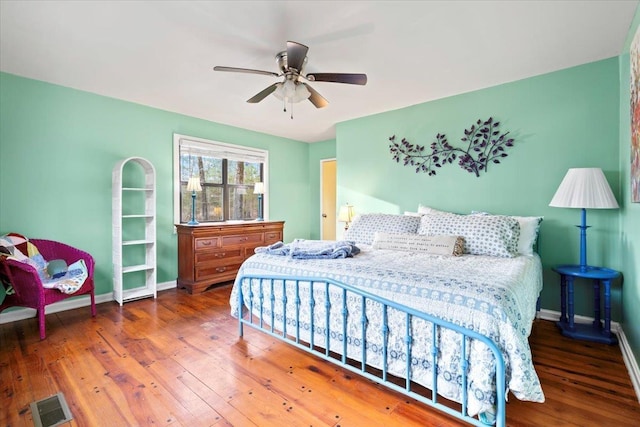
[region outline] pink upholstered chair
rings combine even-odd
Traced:
[[[95,318],[96,312],[93,275],[94,271],[94,259],[90,254],[66,244],[50,240],[36,239],[29,239],[37,248],[41,255],[47,260],[62,259],[69,265],[83,258],[86,265],[88,276],[80,288],[72,294],[66,294],[56,289],[50,289],[44,288],[36,269],[29,264],[8,258],[4,259],[0,258],[0,275],[4,281],[8,281],[13,287],[15,293],[6,295],[5,299],[0,305],[0,312],[9,307],[27,307],[36,309],[39,325],[40,339],[45,339],[45,306],[72,297],[89,294],[91,301],[91,314]]]

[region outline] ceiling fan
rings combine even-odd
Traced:
[[[275,57],[280,73],[251,69],[220,66],[215,66],[213,70],[218,71],[236,72],[269,75],[276,77],[284,77],[283,81],[272,84],[251,98],[246,101],[250,103],[258,103],[272,93],[284,102],[286,112],[286,102],[292,104],[308,99],[316,108],[322,108],[328,106],[328,101],[304,81],[329,82],[362,85],[367,83],[367,74],[337,73],[313,73],[305,74],[304,70],[307,60],[308,46],[292,41],[287,41],[287,51],[280,51]]]

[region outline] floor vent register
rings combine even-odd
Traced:
[[[32,402],[30,405],[32,415],[35,427],[52,427],[61,425],[73,419],[73,417],[62,393],[58,393],[54,395],[38,401]]]

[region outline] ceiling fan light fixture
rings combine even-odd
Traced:
[[[298,103],[303,101],[309,98],[311,94],[307,88],[303,85],[296,83],[291,80],[286,80],[283,82],[277,84],[274,93],[275,96],[279,99],[289,103]]]
[[[300,102],[306,100],[310,97],[311,93],[309,91],[304,85],[298,84],[297,84],[295,88],[295,93],[292,100],[295,103]]]

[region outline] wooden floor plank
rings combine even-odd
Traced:
[[[229,398],[225,398],[214,391],[198,378],[188,372],[177,378],[177,379],[196,394],[201,399],[221,415],[222,419],[228,424],[236,426],[255,426],[256,424],[252,422],[241,412],[235,409],[229,402],[233,396]]]
[[[86,307],[47,316],[47,339],[40,342],[36,318],[0,325],[0,426],[33,426],[28,403],[59,391],[63,392],[74,416],[70,426],[153,425],[197,427],[202,426],[424,426],[451,427],[463,424],[422,404],[250,328],[239,338],[236,320],[229,315],[230,286],[223,286],[198,295],[191,295],[182,290],[162,291],[157,298],[130,302],[121,307],[115,303],[98,304],[98,316],[92,319]],[[552,322],[537,320],[534,324],[530,340],[534,362],[546,397],[546,403],[521,402],[511,396],[507,405],[508,426],[636,426],[640,417],[640,407],[618,347],[564,338]]]
[[[26,424],[31,418],[29,411],[29,404],[36,399],[33,393],[29,386],[29,379],[30,375],[26,361],[22,356],[18,346],[14,346],[8,350],[2,366],[3,373],[0,377],[2,382],[0,388],[2,391],[2,401],[0,402],[4,413],[2,417],[13,423],[21,419],[24,421],[20,425],[30,425],[32,423]]]
[[[153,386],[159,386],[170,393],[172,397],[179,406],[191,416],[183,420],[180,416],[181,411],[176,411],[179,420],[184,423],[192,424],[198,420],[204,419],[217,421],[223,418],[217,412],[188,387],[177,379],[188,372],[187,370],[173,359],[164,355],[161,350],[156,348],[147,340],[141,340],[129,346],[130,356],[137,360],[139,364],[147,368],[148,373],[155,379]]]

